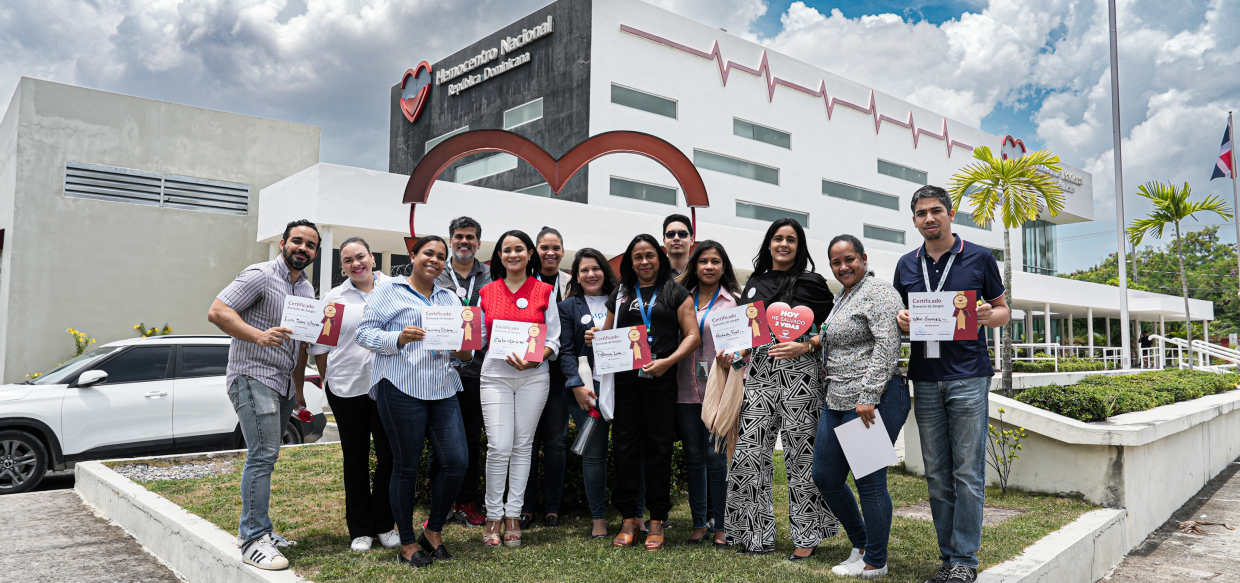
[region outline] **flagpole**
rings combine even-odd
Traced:
[[[1117,227],[1117,262],[1120,293],[1120,331],[1122,358],[1121,362],[1124,369],[1131,368],[1129,329],[1128,289],[1126,267],[1126,235],[1124,213],[1124,194],[1122,178],[1122,154],[1121,150],[1122,132],[1120,121],[1119,75],[1118,68],[1116,10],[1116,0],[1109,0],[1110,51],[1114,154],[1115,188],[1115,203]],[[1188,337],[1191,342],[1191,330]]]
[[[1231,172],[1233,184],[1233,196],[1234,202],[1233,211],[1237,213],[1233,218],[1237,234],[1237,255],[1238,269],[1240,269],[1240,190],[1237,186],[1236,141],[1233,120],[1233,114],[1229,110],[1228,132],[1231,145]],[[1240,289],[1238,289],[1238,296],[1240,296]]]

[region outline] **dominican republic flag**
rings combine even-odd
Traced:
[[[1222,177],[1229,178],[1234,178],[1232,163],[1232,152],[1233,144],[1231,136],[1231,129],[1230,124],[1225,130],[1221,145],[1219,157],[1216,161],[1211,180]]]

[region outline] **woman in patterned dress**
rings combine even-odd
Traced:
[[[822,539],[836,535],[837,523],[812,480],[812,461],[819,414],[823,401],[818,362],[813,353],[820,341],[807,331],[794,341],[768,344],[754,349],[746,374],[738,441],[729,471],[726,520],[727,539],[742,554],[765,554],[775,552],[776,528],[772,495],[773,453],[777,435],[781,437],[789,485],[789,515],[795,551],[788,560],[797,561],[811,556]],[[814,324],[821,324],[833,307],[833,297],[824,278],[813,271],[815,265],[808,251],[802,226],[792,218],[773,221],[753,262],[755,269],[742,294],[742,302],[786,303],[792,307],[805,306],[813,311]],[[721,363],[731,362],[731,355],[718,354]]]

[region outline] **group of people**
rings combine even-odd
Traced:
[[[781,438],[787,471],[793,562],[811,558],[818,544],[843,528],[853,545],[850,556],[831,570],[839,575],[885,576],[892,507],[884,469],[854,480],[861,506],[846,483],[850,468],[834,428],[859,418],[868,429],[879,421],[893,444],[914,404],[942,565],[928,583],[975,581],[982,522],[988,387],[992,372],[981,328],[977,340],[913,344],[906,375],[898,365],[902,334],[909,332],[909,292],[977,290],[979,326],[1003,326],[1009,315],[996,262],[989,252],[952,234],[952,203],[943,189],[926,185],[911,196],[912,220],[926,242],[900,259],[892,282],[873,276],[862,241],[850,234],[832,238],[826,252],[838,293],[816,269],[802,226],[791,217],[772,222],[753,260],[753,273],[742,288],[723,244],[696,240],[692,221],[680,214],[665,218],[661,241],[646,233],[635,236],[620,258],[618,274],[600,250],[579,249],[568,272],[561,271],[565,242],[557,230],[545,227],[534,237],[516,229],[499,235],[488,265],[477,258],[483,227],[468,216],[451,221],[448,241],[434,235],[418,238],[410,247],[411,275],[394,278],[378,273],[366,240],[350,237],[339,248],[345,280],[324,298],[347,306],[337,347],[294,342],[279,324],[284,296],[314,297],[304,271],[318,252],[318,229],[306,220],[289,223],[281,240],[281,257],[249,267],[220,293],[208,318],[232,337],[227,382],[249,451],[241,481],[242,510],[238,535],[244,562],[268,570],[288,567],[278,548],[293,543],[274,532],[268,514],[270,482],[283,424],[298,402],[306,361],[314,357],[340,431],[348,527],[354,551],[400,547],[399,561],[421,568],[452,557],[440,534],[448,519],[482,527],[484,545],[517,547],[536,516],[540,488],[545,526],[557,528],[565,481],[568,417],[580,428],[591,418],[596,425],[581,450],[584,487],[593,521],[589,537],[607,538],[607,452],[612,445],[616,475],[610,502],[623,518],[613,546],[663,550],[671,497],[673,444],[683,443],[693,528],[685,542],[735,548],[739,554],[773,554],[777,535],[772,489],[774,447]],[[815,326],[798,338],[731,354],[714,349],[709,314],[758,301],[811,309]],[[479,306],[484,314],[482,351],[424,350],[423,307]],[[594,372],[592,341],[599,330],[645,325],[651,358],[641,369],[604,375]],[[496,319],[544,324],[547,334],[541,362],[515,354],[488,356],[485,342]],[[423,447],[430,443],[430,511],[419,534],[414,527],[415,484]],[[736,407],[722,407],[706,393],[713,375],[744,375]],[[703,417],[704,400],[736,414],[733,438],[714,434]],[[486,468],[479,468],[482,429],[486,434]],[[582,379],[580,357],[588,359],[592,378]],[[609,402],[610,419],[599,416],[600,400]],[[369,476],[372,439],[378,465]],[[476,504],[483,470],[482,511]]]

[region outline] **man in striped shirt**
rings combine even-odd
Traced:
[[[277,544],[284,546],[292,543],[274,533],[268,513],[270,498],[270,477],[278,457],[284,428],[297,403],[305,403],[290,377],[296,366],[305,367],[306,354],[301,343],[290,338],[291,330],[280,326],[285,298],[291,296],[314,298],[314,290],[303,271],[318,254],[319,234],[315,225],[307,220],[297,220],[287,225],[281,240],[281,256],[271,261],[250,265],[214,299],[207,319],[233,338],[230,346],[226,380],[229,397],[237,414],[248,452],[241,480],[242,509],[238,534],[244,562],[262,569],[275,570],[288,568],[288,561],[276,548]]]

